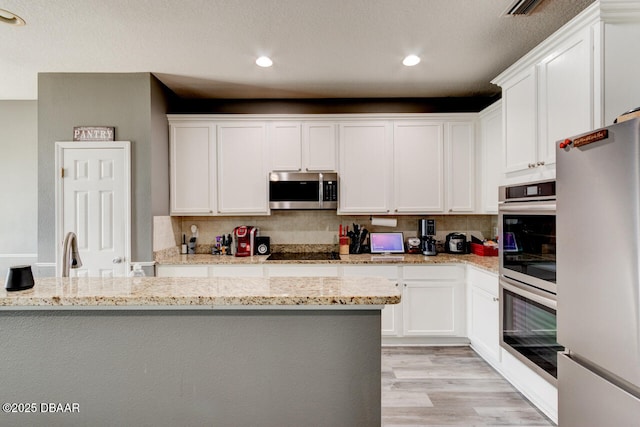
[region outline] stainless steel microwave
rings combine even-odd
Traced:
[[[338,174],[334,172],[323,173],[307,172],[273,172],[269,174],[269,200],[271,209],[337,209],[338,197]]]

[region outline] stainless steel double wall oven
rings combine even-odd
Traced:
[[[555,181],[541,181],[532,183],[500,187],[499,203],[500,271],[500,345],[552,384],[557,384],[557,352],[564,349],[557,342],[556,308],[556,202]]]

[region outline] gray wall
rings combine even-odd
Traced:
[[[150,80],[151,116],[151,163],[152,167],[150,179],[151,179],[151,191],[152,199],[151,212],[152,216],[157,216],[168,215],[170,207],[169,198],[169,187],[170,183],[169,172],[169,144],[168,121],[166,116],[170,100],[167,88],[152,75]]]
[[[5,277],[7,266],[34,262],[37,251],[37,183],[38,175],[37,152],[38,141],[37,136],[37,101],[0,101],[0,194],[2,198],[2,209],[0,209],[0,276]]]
[[[132,261],[152,261],[152,209],[154,196],[160,200],[156,209],[161,213],[163,204],[167,206],[162,214],[168,213],[168,184],[152,186],[152,178],[156,169],[168,172],[168,165],[162,161],[164,154],[155,159],[162,163],[154,166],[154,154],[167,150],[166,135],[161,137],[159,111],[166,110],[165,99],[158,94],[163,91],[160,83],[149,73],[112,74],[96,73],[40,73],[38,81],[38,257],[40,262],[55,262],[55,206],[54,193],[55,173],[54,169],[55,141],[71,141],[73,126],[96,125],[115,126],[115,139],[132,141]],[[168,130],[165,123],[164,134]]]

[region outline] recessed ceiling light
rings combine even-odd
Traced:
[[[6,23],[6,24],[19,26],[24,25],[26,24],[25,20],[21,18],[13,13],[3,9],[0,9],[0,22]]]
[[[267,67],[271,67],[273,64],[273,62],[269,57],[265,56],[260,56],[260,57],[256,59],[256,64],[261,67],[265,68]]]
[[[412,54],[405,57],[402,62],[404,66],[414,66],[418,64],[421,60],[419,56],[415,55]]]

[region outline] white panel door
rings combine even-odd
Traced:
[[[121,143],[102,143],[106,148],[100,148],[99,144],[79,143],[57,143],[57,156],[59,167],[57,220],[58,226],[58,275],[61,275],[61,248],[66,233],[73,231],[77,236],[82,268],[70,270],[70,276],[97,277],[125,276],[128,271],[130,248],[130,210],[129,205],[130,189],[129,142]]]
[[[464,318],[465,305],[464,298],[464,283],[460,282],[418,281],[405,281],[403,292],[403,335],[408,336],[464,336],[465,331]]]
[[[475,142],[475,127],[473,122],[452,122],[447,124],[447,187],[448,191],[447,198],[448,212],[456,213],[459,212],[473,212],[475,208],[475,152],[474,148]]]
[[[302,160],[301,127],[300,122],[275,122],[269,124],[269,137],[268,135],[271,157],[271,171],[302,171]]]
[[[216,196],[215,191],[215,179],[216,175],[215,158],[215,125],[209,122],[201,122],[176,123],[170,125],[170,193],[171,215],[210,215],[214,214]]]
[[[303,158],[306,171],[336,171],[337,136],[336,123],[313,122],[303,123]]]
[[[400,213],[409,213],[444,212],[444,148],[443,127],[442,123],[434,122],[412,122],[398,122],[394,123],[393,148],[394,170],[394,211]]]
[[[390,196],[392,157],[391,147],[392,129],[390,123],[385,121],[374,122],[340,123],[340,153],[339,166],[340,180],[339,213],[388,213],[390,209]]]
[[[268,180],[266,144],[266,124],[262,122],[248,123],[222,123],[217,126],[218,160],[218,212],[222,214],[268,214]]]
[[[540,132],[538,160],[546,165],[555,164],[556,142],[570,136],[585,132],[593,128],[592,124],[591,77],[592,79],[590,30],[588,28],[579,33],[577,37],[560,46],[554,54],[548,56],[543,62],[538,65],[539,73],[539,103],[538,112]]]
[[[536,110],[537,103],[536,92],[536,81],[535,68],[531,67],[513,82],[503,88],[503,123],[505,139],[504,162],[504,173],[530,169],[531,165],[536,163],[537,155],[537,140],[536,125],[537,121]]]

